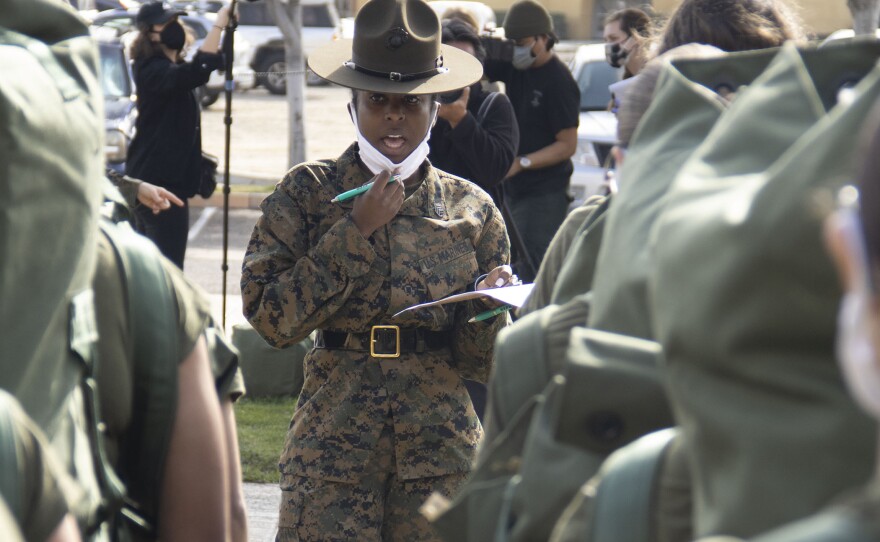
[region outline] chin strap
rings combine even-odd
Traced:
[[[384,72],[372,70],[358,65],[351,61],[344,62],[343,65],[348,68],[370,76],[378,77],[396,82],[406,82],[421,79],[449,72],[448,68],[443,67],[443,58],[441,54],[435,61],[435,68],[419,72],[404,74],[397,72]]]

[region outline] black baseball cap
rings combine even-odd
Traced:
[[[150,26],[163,24],[174,18],[185,14],[185,11],[172,9],[161,2],[149,2],[141,5],[136,18],[136,24],[139,26]]]

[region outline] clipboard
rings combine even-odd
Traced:
[[[512,286],[500,287],[468,292],[454,295],[435,301],[411,306],[396,313],[392,316],[395,318],[409,311],[468,300],[488,297],[496,300],[502,303],[516,307],[521,307],[525,302],[534,287],[533,283]]]

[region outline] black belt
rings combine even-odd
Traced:
[[[372,357],[385,357],[390,358],[399,357],[401,353],[418,353],[443,349],[450,345],[450,335],[448,331],[434,331],[417,328],[411,329],[402,329],[397,326],[390,325],[386,326],[373,326],[369,332],[350,333],[319,330],[315,341],[315,348],[363,351],[369,351]]]

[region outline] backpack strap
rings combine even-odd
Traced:
[[[545,345],[544,334],[547,320],[551,317],[552,308],[530,314],[518,320],[515,325],[503,329],[499,334],[495,347],[496,362],[495,371],[490,382],[490,398],[493,410],[493,421],[498,431],[502,431],[506,427],[529,398],[540,393],[548,381],[551,375],[546,366]]]
[[[128,516],[141,514],[154,529],[157,524],[158,505],[165,463],[177,407],[178,379],[178,368],[181,358],[176,338],[175,300],[161,263],[159,252],[151,242],[134,232],[127,223],[113,225],[103,220],[100,228],[110,241],[123,268],[128,298],[128,316],[133,339],[133,378],[135,382],[133,404],[134,418],[123,443],[121,457],[129,459],[120,466],[131,493],[140,496],[138,503],[129,503],[123,514]]]
[[[623,540],[635,542],[650,542],[652,538],[652,518],[655,511],[658,477],[661,471],[664,457],[678,430],[671,428],[646,435],[612,454],[603,465],[599,475],[598,489],[595,496],[591,532],[588,539],[594,542],[613,542]]]
[[[12,419],[13,409],[12,396],[0,389],[0,493],[8,506],[14,518],[20,521],[23,516],[23,503],[21,497],[21,474],[19,470],[18,453],[16,443],[17,439]]]

